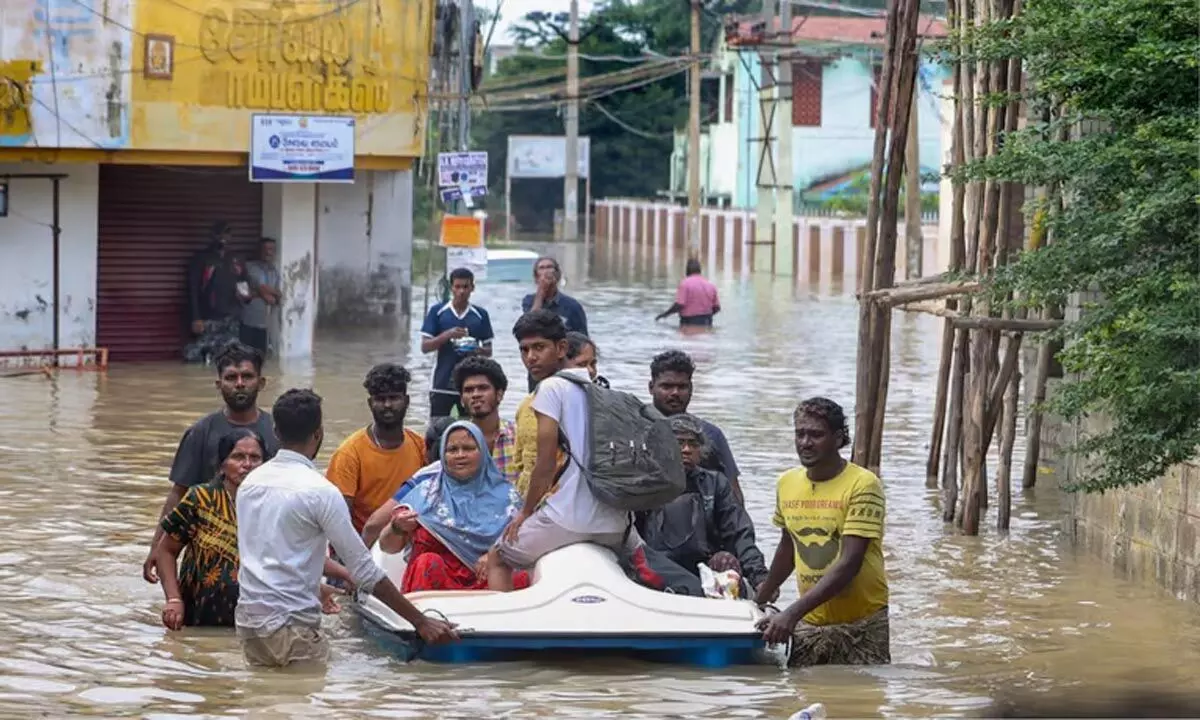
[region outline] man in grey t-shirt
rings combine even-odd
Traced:
[[[245,269],[246,277],[252,297],[242,308],[240,338],[242,342],[257,349],[265,355],[268,350],[269,329],[273,315],[281,297],[279,273],[275,265],[276,251],[276,242],[273,238],[263,237],[260,242],[260,259],[247,263]]]
[[[216,385],[222,396],[224,407],[203,417],[185,431],[178,445],[169,473],[170,489],[164,502],[147,557],[143,565],[143,577],[148,582],[157,582],[156,555],[159,540],[163,534],[161,519],[170,514],[189,488],[213,480],[218,470],[218,446],[222,437],[236,428],[247,427],[254,430],[262,438],[267,459],[271,458],[279,448],[271,415],[257,407],[257,396],[266,384],[262,374],[262,356],[258,351],[234,340],[224,348],[215,360],[217,371]]]

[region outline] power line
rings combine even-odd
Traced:
[[[598,110],[612,122],[625,130],[645,139],[656,140],[674,136],[674,130],[667,132],[657,132],[653,133],[641,130],[630,125],[614,115],[602,105],[597,102],[590,103],[590,105]]]

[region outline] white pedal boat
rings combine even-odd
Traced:
[[[522,659],[550,651],[628,655],[655,660],[712,667],[773,661],[754,625],[764,614],[752,601],[702,598],[659,592],[641,586],[626,577],[611,550],[592,544],[575,544],[549,554],[536,563],[530,588],[507,593],[487,591],[433,591],[410,593],[406,597],[423,612],[447,619],[458,625],[461,641],[439,646],[424,645],[407,622],[373,596],[360,595],[354,604],[369,632],[403,658],[456,663]],[[399,587],[405,564],[400,555],[383,554],[376,545],[373,556]]]

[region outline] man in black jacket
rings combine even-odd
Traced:
[[[733,569],[745,580],[742,597],[752,597],[755,588],[765,580],[767,573],[764,557],[757,547],[752,521],[734,494],[730,481],[722,473],[700,467],[709,446],[704,427],[698,419],[685,412],[669,418],[680,446],[687,477],[687,487],[683,494],[660,509],[636,514],[637,528],[648,545],[694,575],[699,576],[698,564],[705,563],[716,572]]]

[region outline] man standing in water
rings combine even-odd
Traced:
[[[656,317],[656,322],[676,313],[680,313],[680,326],[712,326],[714,315],[720,312],[720,305],[716,286],[701,275],[701,265],[698,259],[688,259],[686,266],[686,276],[678,285],[675,301],[670,308]]]
[[[406,389],[412,377],[403,366],[383,362],[369,371],[363,384],[368,393],[367,403],[372,415],[373,423],[351,434],[335,451],[327,467],[327,479],[340,490],[350,511],[354,529],[360,532],[372,513],[395,493],[403,483],[425,464],[424,443],[420,434],[403,426],[410,400]]]
[[[760,603],[770,602],[782,583],[795,569],[800,597],[783,611],[763,619],[760,625],[767,643],[780,643],[792,637],[791,665],[840,664],[885,664],[890,662],[888,607],[889,591],[881,546],[886,504],[882,483],[873,473],[842,458],[839,450],[850,443],[844,410],[830,399],[814,398],[800,403],[794,413],[795,446],[802,466],[785,472],[778,480],[774,524],[783,531],[766,580],[758,589],[756,600]]]
[[[473,354],[491,355],[494,334],[487,310],[469,303],[474,287],[474,274],[466,268],[456,268],[450,274],[452,298],[449,302],[430,308],[421,330],[421,349],[423,353],[436,352],[430,392],[430,418],[449,416],[456,407],[462,412],[459,389],[454,388],[452,377],[453,368],[461,360]]]
[[[493,459],[501,473],[510,483],[515,481],[515,465],[513,461],[513,445],[515,441],[515,423],[501,419],[499,409],[508,386],[506,377],[500,364],[489,358],[475,356],[464,359],[454,368],[453,381],[460,393],[460,402],[470,420],[482,431]]]
[[[161,511],[159,521],[143,567],[143,578],[152,584],[158,581],[155,550],[162,534],[161,521],[172,511],[189,488],[212,481],[218,469],[219,445],[221,438],[236,428],[245,427],[253,430],[264,439],[267,458],[271,457],[278,447],[271,416],[257,407],[257,399],[266,382],[261,373],[263,361],[260,352],[235,341],[226,346],[216,358],[217,379],[215,384],[226,406],[203,417],[185,431],[178,445],[169,474],[171,485]]]
[[[238,491],[239,600],[235,613],[237,633],[249,665],[285,666],[295,662],[324,661],[328,655],[328,644],[321,630],[321,600],[317,592],[326,562],[326,549],[331,545],[345,564],[359,592],[373,594],[412,625],[425,642],[438,643],[457,639],[453,624],[424,615],[403,596],[377,565],[350,523],[350,517],[339,493],[316,469],[313,463],[323,441],[321,398],[311,391],[292,389],[283,394],[274,404],[273,413],[281,447],[275,458],[248,474]]]
[[[561,317],[568,331],[576,331],[588,335],[587,316],[581,304],[574,298],[559,291],[559,284],[561,280],[561,269],[557,261],[550,257],[540,257],[536,262],[534,268],[535,292],[524,297],[522,301],[522,309],[523,313],[541,309],[552,311]]]
[[[559,263],[552,257],[544,256],[537,259],[534,268],[534,276],[536,287],[535,293],[526,295],[522,301],[522,312],[527,313],[539,310],[547,310],[559,315],[567,331],[573,331],[588,335],[587,316],[582,306],[576,299],[559,291],[559,285],[562,275]],[[527,377],[529,392],[533,392],[537,381],[532,374]]]
[[[654,357],[650,366],[651,377],[649,387],[655,408],[665,416],[669,417],[687,412],[692,396],[695,365],[690,356],[680,350],[669,350]],[[712,423],[699,418],[712,450],[700,467],[723,473],[730,481],[739,504],[744,504],[744,498],[739,482],[739,470],[723,431]]]

